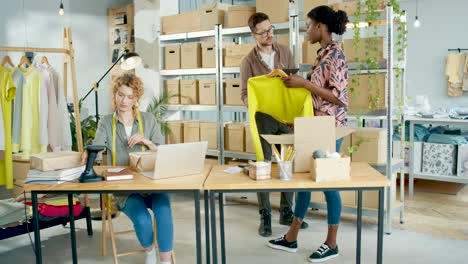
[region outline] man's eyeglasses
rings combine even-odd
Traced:
[[[269,33],[271,35],[272,35],[275,28],[273,27],[275,26],[271,26],[270,29],[260,32],[256,33],[258,32],[254,32],[254,34],[259,35],[262,37],[267,37]]]

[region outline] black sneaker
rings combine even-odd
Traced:
[[[280,216],[279,223],[282,225],[288,225],[288,226],[292,224],[294,216],[293,217],[293,213],[291,209],[287,207],[283,208],[282,208],[278,211],[280,211]],[[303,229],[309,228],[308,227],[309,225],[304,221],[303,221],[300,228]]]
[[[271,214],[269,210],[263,209],[260,212],[261,215],[260,224],[258,231],[259,235],[263,236],[264,237],[268,237],[272,235],[271,220]]]
[[[293,253],[298,251],[298,248],[297,241],[291,242],[286,241],[285,236],[272,240],[268,241],[267,245],[271,248],[285,251]]]
[[[309,256],[308,261],[311,262],[315,263],[319,262],[323,262],[336,257],[339,256],[338,250],[338,246],[337,246],[333,249],[331,249],[328,245],[324,244],[322,244],[316,251]]]

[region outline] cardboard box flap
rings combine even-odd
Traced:
[[[256,11],[256,7],[254,6],[249,6],[243,5],[241,6],[232,6],[228,8],[228,12],[243,11],[251,11],[255,12]]]
[[[201,6],[199,10],[203,13],[211,13],[215,10],[229,11],[228,10],[231,6],[232,8],[232,5],[223,3],[213,2],[212,3],[208,3]]]
[[[294,134],[273,135],[268,135],[262,134],[261,137],[263,137],[268,143],[273,144],[279,144],[290,145],[294,144]]]

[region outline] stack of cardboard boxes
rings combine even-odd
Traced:
[[[193,142],[204,141],[208,141],[208,149],[218,149],[217,129],[216,122],[202,121],[183,121],[177,120],[175,121],[168,121],[168,126],[170,131],[166,134],[166,144],[172,144]]]
[[[224,148],[229,151],[238,152],[255,153],[255,149],[251,138],[250,127],[248,123],[234,122],[230,122],[225,124],[225,144]]]

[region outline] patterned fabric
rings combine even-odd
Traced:
[[[331,90],[334,95],[342,102],[344,106],[339,106],[327,101],[316,95],[312,94],[314,110],[328,115],[335,116],[336,126],[346,126],[345,116],[346,117],[348,102],[348,91],[347,87],[348,81],[348,68],[344,54],[339,43],[334,41],[324,49],[319,49],[317,59],[314,65],[308,73],[308,79],[314,84],[320,87]]]

